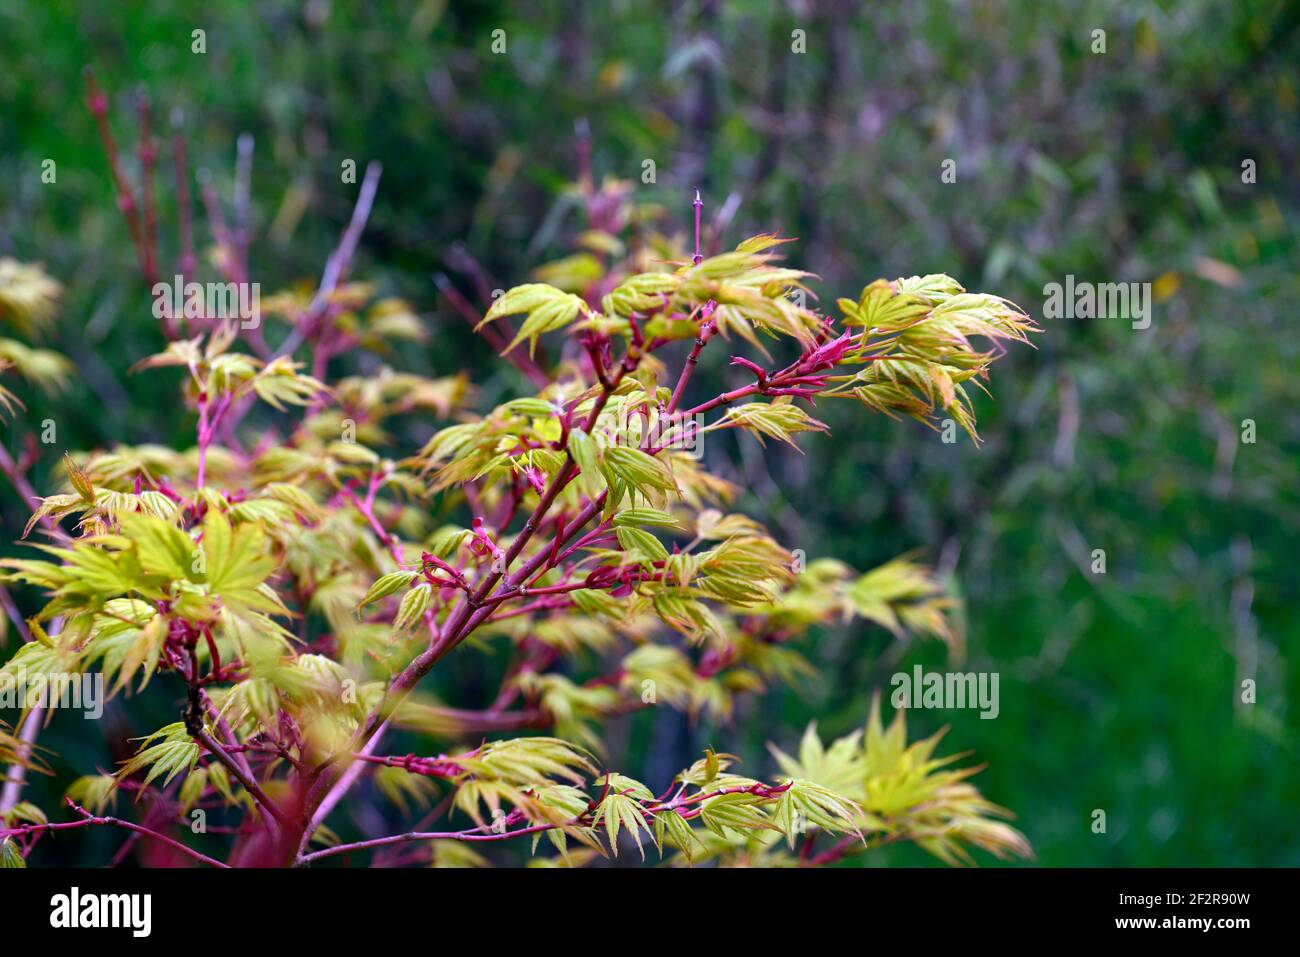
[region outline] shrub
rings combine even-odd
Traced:
[[[1035,328],[1016,306],[938,275],[874,281],[828,316],[808,307],[810,273],[782,265],[779,236],[758,235],[723,253],[702,253],[697,195],[694,255],[615,183],[578,186],[590,222],[576,253],[498,297],[476,324],[531,389],[481,414],[465,374],[432,380],[388,367],[327,382],[332,357],[367,351],[385,360],[426,334],[412,309],[345,277],[379,174],[370,171],[355,216],[314,293],[287,290],[262,304],[284,338],[272,350],[264,328],[187,309],[162,312],[168,345],[136,368],[173,379],[198,418],[194,447],[126,446],[66,457],[67,487],[42,498],[26,531],[48,535],[42,557],[4,560],[5,582],[37,587],[49,596],[0,674],[11,679],[97,673],[120,695],[163,681],[187,702],[175,721],[149,734],[116,773],[81,776],[67,792],[74,818],[56,823],[9,787],[0,825],[6,865],[22,865],[46,831],[121,825],[209,865],[228,865],[305,864],[347,854],[383,853],[385,863],[483,864],[482,844],[519,838],[536,853],[542,836],[560,852],[538,862],[578,864],[631,849],[683,863],[822,865],[898,840],[911,840],[951,863],[971,860],[968,848],[1026,856],[1029,844],[967,780],[975,771],[934,756],[939,736],[908,744],[901,711],[886,728],[875,701],[864,730],[825,744],[809,726],[795,757],[773,749],[781,774],[767,780],[743,776],[734,756],[709,750],[672,780],[646,783],[602,766],[601,723],[653,704],[727,720],[735,699],[812,672],[798,648],[820,629],[859,623],[959,644],[951,598],[929,568],[905,556],[863,575],[834,560],[806,561],[728,504],[736,490],[696,454],[707,435],[734,429],[783,443],[828,428],[808,411],[814,400],[856,400],[868,409],[930,423],[945,416],[976,436],[970,395],[1007,341],[1024,341]],[[366,774],[380,794],[413,820],[445,788],[444,812],[464,822],[343,844],[326,823]],[[489,707],[448,707],[423,692],[419,683],[451,653],[478,655],[504,646],[511,662]],[[0,266],[4,320],[29,335],[48,318],[57,287],[35,266]],[[65,360],[4,339],[0,350],[22,373],[56,384]],[[740,349],[734,379],[707,386],[693,374],[702,351],[723,342]],[[216,223],[217,260],[231,282],[247,282],[247,244]],[[388,427],[411,416],[443,423],[422,449],[393,451]],[[441,753],[385,755],[382,743],[398,728],[447,746]],[[166,809],[146,825],[108,815],[122,790]],[[147,279],[158,278],[152,227],[125,202]],[[25,768],[39,761],[31,742],[0,729],[0,760]],[[24,469],[6,455],[3,466],[21,489]],[[259,404],[274,410],[263,429],[250,426]],[[193,254],[182,248],[181,272],[194,276]],[[130,193],[109,150],[119,193]],[[11,415],[20,398],[0,391]]]

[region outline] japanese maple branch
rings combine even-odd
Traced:
[[[192,275],[196,267],[193,243],[193,207],[186,156],[186,141],[181,129],[181,113],[174,110],[172,117],[173,132],[172,143],[176,187],[180,253],[178,263],[178,271],[184,284],[187,276]],[[184,322],[184,309],[180,318]]]
[[[471,842],[499,841],[559,828],[589,826],[591,814],[608,793],[609,776],[606,776],[606,787],[586,812],[565,822],[536,824],[514,830],[500,829],[500,825],[486,824],[458,831],[436,832],[415,831],[339,845],[301,856],[298,862],[304,864],[331,856],[397,844],[431,840],[455,840]],[[684,798],[680,796],[670,801],[651,801],[640,806],[644,815],[651,816],[661,813],[677,813],[686,820],[692,820],[700,816],[700,809],[693,806],[707,800],[728,794],[749,793],[768,799],[774,798],[791,787],[791,782],[781,785],[769,785],[761,783],[702,791]],[[524,819],[521,812],[516,810],[504,820],[505,828]]]
[[[370,162],[367,167],[351,217],[340,238],[339,243],[328,259],[317,289],[307,308],[296,318],[294,326],[270,358],[274,359],[292,355],[316,330],[319,323],[329,312],[332,305],[331,299],[339,283],[346,274],[371,211],[382,169],[380,162]],[[253,405],[252,397],[242,401],[227,418],[226,434],[231,434]],[[256,331],[260,337],[260,326]]]
[[[8,768],[4,781],[4,787],[0,795],[0,814],[9,811],[18,803],[26,776],[28,760],[32,754],[45,712],[44,706],[38,703],[28,709],[19,734],[19,747],[16,755],[17,761]],[[12,606],[12,600],[7,591],[2,594],[6,602],[6,609],[14,618],[15,624],[24,642],[30,642],[32,637],[26,623]],[[56,635],[61,631],[61,619],[56,619],[48,631]]]
[[[460,831],[440,832],[412,832],[335,846],[300,856],[297,863],[306,864],[331,856],[390,845],[431,840],[454,840],[472,842],[500,841],[571,825],[582,819],[578,818],[564,824],[540,824],[509,831],[490,831],[491,825],[484,825]]]
[[[35,748],[44,715],[44,706],[37,704],[29,709],[20,732],[19,760],[9,767],[5,775],[3,790],[0,794],[0,813],[9,810],[18,802],[27,772],[26,760]],[[0,471],[4,472],[17,491],[30,502],[39,497],[2,444],[0,444]],[[0,596],[24,643],[30,642],[33,636],[8,591],[4,589]],[[69,542],[73,539],[49,516],[42,516],[41,522],[56,541]],[[62,617],[52,620],[47,634],[58,635],[62,627]]]
[[[901,831],[872,840],[864,840],[855,835],[846,835],[830,848],[803,860],[800,865],[804,867],[820,867],[837,861],[847,856],[893,843],[907,836]]]
[[[184,854],[197,861],[217,868],[228,869],[229,866],[159,832],[135,823],[111,816],[102,816],[94,815],[69,800],[68,803],[75,811],[83,816],[81,820],[65,822],[48,822],[44,824],[32,824],[6,829],[0,828],[0,837],[20,836],[77,829],[89,826],[111,826],[123,828],[135,833],[158,841]]]
[[[2,443],[0,443],[0,472],[3,472],[23,500],[30,506],[35,502],[41,501],[43,497],[37,494],[32,486]],[[57,522],[47,515],[42,515],[39,522],[53,538],[63,544],[71,543],[72,537],[59,526]]]
[[[536,388],[541,389],[550,384],[550,377],[531,357],[519,350],[504,351],[513,335],[513,330],[506,332],[492,324],[482,325],[482,317],[460,293],[444,274],[438,272],[434,277],[438,289],[451,305],[488,344],[496,352],[504,355]]]
[[[367,750],[373,747],[388,719],[418,681],[465,636],[490,615],[496,606],[483,603],[503,574],[494,568],[475,592],[458,603],[436,638],[391,682],[384,699],[363,725],[354,742],[354,750]],[[312,831],[321,821],[318,810],[325,802],[336,803],[358,775],[354,763],[336,777],[324,772],[310,784],[304,803],[310,820],[299,842],[298,857],[299,861]],[[506,554],[503,567],[507,568],[527,544],[564,486],[573,475],[574,461],[566,451],[565,461]],[[616,380],[603,387],[586,421],[585,430],[590,430],[623,375],[635,367],[635,360],[625,357]],[[507,577],[507,591],[513,591],[546,561],[553,550],[547,549],[540,552],[514,575]],[[561,529],[559,535],[576,533],[596,512],[599,506],[590,503],[579,520]]]
[[[666,411],[670,415],[676,411],[683,397],[685,389],[698,362],[701,353],[716,330],[716,323],[711,317],[717,305],[711,299],[704,308],[699,326],[699,331],[693,347],[686,360]]]
[[[372,473],[365,500],[361,499],[345,484],[339,492],[362,514],[379,540],[389,551],[398,567],[403,566],[404,558],[401,547],[395,536],[383,527],[374,511],[374,500],[381,478],[381,474],[377,471]],[[437,622],[432,610],[427,610],[423,616],[432,640],[436,640],[439,634]]]
[[[676,411],[684,394],[685,389],[699,360],[699,356],[716,329],[716,324],[711,317],[717,305],[712,299],[703,308],[698,326],[699,331],[693,347],[686,360],[666,411],[669,415]],[[695,251],[692,264],[699,267],[703,258],[701,251],[701,219],[702,201],[697,188],[694,200]]]
[[[214,407],[204,384],[198,378],[196,370],[192,368],[191,372],[199,383],[199,393],[197,401],[199,416],[197,435],[198,455],[198,462],[196,480],[196,487],[200,489],[205,485],[207,455],[222,415],[230,407],[231,397],[229,393],[223,393]]]
[[[10,810],[18,803],[26,776],[27,761],[36,745],[36,741],[44,715],[44,708],[38,704],[32,706],[28,711],[18,737],[19,745],[16,756],[17,761],[8,768],[4,782],[3,792],[0,792],[0,815]]]
[[[152,136],[150,102],[147,94],[142,90],[138,93],[137,102],[140,130],[140,137],[137,145],[138,157],[141,173],[141,189],[143,201],[143,218],[141,231],[145,262],[144,270],[147,282],[151,289],[158,276],[157,225],[154,184],[157,149]],[[164,316],[164,332],[168,339],[175,338],[177,332],[174,316]]]
[[[201,729],[193,736],[228,769],[255,800],[279,823],[286,828],[292,830],[296,825],[271,799],[252,776],[246,773],[240,763],[230,754],[205,730]]]
[[[307,308],[296,321],[293,329],[276,351],[275,356],[291,355],[311,332],[330,307],[330,301],[339,283],[346,274],[370,213],[382,171],[381,163],[371,162],[367,167],[349,223],[342,233],[339,244],[328,259],[316,292]]]
[[[197,693],[204,709],[229,747],[232,759],[238,763],[240,767],[250,779],[254,776],[252,768],[244,754],[235,749],[239,748],[238,740],[226,719],[216,708],[205,690],[199,689]]]
[[[87,93],[86,102],[95,118],[101,141],[107,157],[117,197],[118,204],[127,220],[129,229],[141,269],[148,284],[152,287],[156,278],[147,250],[144,231],[134,197],[123,173],[115,141],[108,120],[108,103],[95,78],[93,70],[88,67],[84,71]]]
[[[563,488],[574,477],[576,464],[566,449],[565,459],[519,534],[515,537],[498,566],[496,562],[477,589],[457,604],[435,640],[390,682],[385,699],[363,726],[356,739],[355,750],[371,750],[379,730],[413,687],[440,659],[487,619],[500,602],[500,596],[512,596],[536,571],[553,562],[565,542],[592,519],[602,507],[607,493],[588,503],[570,524],[560,524],[553,547],[541,550],[512,574],[505,572],[530,541]],[[716,398],[689,412],[703,411],[731,401],[740,396],[771,389],[773,394],[801,393],[808,372],[828,366],[823,345],[780,374],[804,373],[797,381],[769,383],[765,374],[760,374],[759,382]],[[583,427],[590,432],[608,400],[625,375],[637,364],[630,351],[614,380],[600,374],[599,356],[592,356],[602,388]],[[354,778],[351,774],[348,781],[323,775],[311,784],[305,805],[318,808],[320,799],[338,800],[341,785],[346,789]],[[673,398],[679,402],[693,363],[688,361]],[[708,338],[702,333],[692,356],[697,359]],[[488,601],[494,587],[504,579],[498,599]],[[310,830],[302,836],[303,847],[310,836]],[[300,847],[298,860],[305,860]],[[346,770],[355,771],[355,762]]]

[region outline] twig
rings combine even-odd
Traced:
[[[151,116],[150,103],[147,93],[141,89],[137,96],[137,104],[140,128],[140,138],[137,146],[138,158],[141,171],[141,190],[143,202],[143,217],[142,234],[145,257],[145,277],[151,288],[158,278],[157,265],[157,222],[154,185],[155,167],[157,148],[151,133]],[[175,329],[168,329],[168,338],[174,337]],[[170,317],[166,325],[171,326]]]
[[[19,735],[20,745],[16,754],[17,762],[10,766],[6,775],[3,791],[0,795],[0,815],[12,809],[18,802],[25,780],[27,768],[26,762],[35,747],[35,743],[44,715],[44,707],[36,703],[29,709]]]
[[[439,832],[411,832],[331,847],[301,856],[298,863],[305,864],[327,857],[345,853],[397,844],[430,840],[455,840],[473,842],[498,841],[575,824],[581,819],[576,819],[566,824],[539,824],[516,830],[482,833],[493,825],[485,825],[461,831]]]
[[[683,397],[686,387],[697,364],[702,351],[716,330],[716,323],[711,319],[714,303],[711,299],[704,308],[703,317],[695,343],[684,364],[666,411],[670,415],[675,412]]]
[[[26,778],[28,767],[27,762],[36,747],[36,743],[45,715],[45,707],[37,702],[29,708],[19,733],[19,746],[15,756],[16,760],[8,769],[5,776],[3,789],[0,793],[0,814],[9,811],[18,803]],[[8,592],[0,587],[6,610],[13,620],[25,644],[33,640],[31,633]],[[61,633],[63,622],[62,617],[56,617],[51,623],[47,633],[54,637]]]
[[[10,836],[51,832],[76,829],[88,826],[112,826],[124,828],[137,834],[157,840],[197,861],[217,868],[228,869],[229,865],[201,853],[172,838],[141,825],[112,816],[100,816],[94,815],[69,800],[68,804],[78,813],[82,815],[82,820],[65,822],[25,825],[14,828],[0,830],[0,835]]]
[[[534,360],[521,350],[504,351],[512,337],[513,331],[508,320],[501,320],[504,326],[511,329],[510,334],[493,325],[479,325],[482,318],[452,284],[445,274],[437,273],[433,277],[440,292],[477,334],[481,336],[496,353],[501,354],[519,369],[536,388],[543,388],[550,383],[550,377]]]
[[[816,855],[809,857],[802,861],[800,866],[811,867],[818,867],[838,861],[856,848],[860,850],[871,850],[894,842],[903,838],[903,834],[899,832],[871,841],[865,841],[857,835],[846,835],[830,848]]]
[[[278,822],[287,829],[293,830],[294,824],[286,814],[273,802],[256,781],[241,768],[239,763],[206,731],[200,729],[195,738],[231,771],[253,798]]]
[[[251,176],[254,142],[252,135],[244,132],[238,139],[233,204],[235,254],[239,258],[242,274],[248,275],[249,220]]]
[[[242,283],[244,279],[234,240],[226,224],[224,214],[209,172],[206,168],[201,168],[195,173],[200,183],[200,193],[214,238],[222,252],[221,260],[224,274],[233,282]]]
[[[365,769],[367,764],[361,760],[354,760],[335,782],[312,813],[309,821],[303,831],[297,850],[297,860],[301,863],[311,855],[302,856],[312,836]],[[388,723],[384,722],[365,745],[359,753],[363,755],[370,755],[378,746]]]
[[[116,145],[107,117],[108,107],[107,100],[100,90],[92,70],[87,66],[84,71],[87,91],[87,103],[95,119],[103,146],[107,156],[119,206],[126,218],[141,269],[151,286],[153,282],[150,273],[143,232],[134,198],[122,170]]]
[[[712,321],[712,315],[716,308],[716,303],[711,298],[702,309],[698,334],[693,347],[684,364],[667,409],[668,414],[675,412],[679,404],[702,351],[716,329],[716,323]],[[701,215],[703,203],[698,188],[693,202],[694,212],[694,246],[693,265],[699,266],[703,259],[701,248]]]
[[[418,681],[444,656],[493,612],[497,605],[483,605],[482,601],[501,577],[495,570],[486,579],[474,596],[458,605],[443,627],[441,636],[434,641],[391,681],[385,698],[370,716],[356,738],[355,750],[373,750],[387,726],[389,717]],[[517,556],[540,523],[541,519],[571,475],[572,459],[567,460],[508,552],[505,567]],[[348,777],[353,766],[331,782],[325,775],[313,782],[305,801],[307,807],[321,808],[325,800],[338,801],[355,780],[355,776]],[[508,579],[508,591],[525,581],[549,558],[553,549],[543,549]],[[604,492],[596,502],[589,504],[570,525],[564,526],[558,534],[571,536],[597,513],[605,498]],[[591,428],[613,389],[602,391],[587,421],[587,429]],[[301,851],[310,835],[305,834],[299,848],[299,861],[303,860]]]
[[[29,506],[44,499],[36,492],[10,455],[5,447],[0,442],[0,472],[4,473],[21,497]],[[40,523],[52,537],[64,544],[72,542],[72,537],[47,515],[42,515]]]
[[[4,585],[0,585],[0,603],[24,643],[30,642],[32,638],[28,626],[11,594]]]
[[[294,328],[276,351],[275,356],[291,355],[306,338],[316,323],[327,311],[330,299],[348,268],[370,213],[382,170],[381,163],[372,161],[368,164],[351,218],[340,239],[339,245],[328,259],[318,288],[310,304],[295,324]]]
[[[172,142],[176,184],[179,227],[179,238],[180,254],[178,268],[183,283],[194,272],[196,265],[193,243],[193,207],[187,166],[185,137],[181,129],[183,118],[178,108],[172,114],[173,135]],[[182,307],[182,322],[184,322],[184,311]]]

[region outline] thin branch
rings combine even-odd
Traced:
[[[357,736],[354,749],[373,752],[388,725],[388,718],[419,680],[466,635],[470,633],[492,613],[497,605],[483,605],[471,613],[471,603],[467,601],[458,605],[452,617],[444,625],[442,636],[433,642],[390,682],[387,695],[371,715]],[[305,801],[307,807],[323,807],[327,801],[337,802],[350,787],[359,773],[349,775],[354,765],[333,781],[324,774],[313,783]],[[596,503],[590,503],[577,518],[560,533],[572,535],[597,513],[606,496],[603,492]],[[543,549],[513,576],[516,582],[526,581],[549,557],[551,549]],[[318,822],[319,810],[313,816],[301,843],[299,854]],[[453,622],[461,623],[463,627],[454,627]],[[493,582],[501,576],[494,575]]]
[[[330,299],[347,271],[370,213],[382,170],[381,163],[372,161],[368,164],[351,218],[340,239],[339,245],[328,259],[318,288],[310,304],[295,324],[294,328],[276,351],[275,356],[291,355],[313,330],[314,326],[326,313],[330,304]]]
[[[6,773],[3,790],[0,794],[0,814],[9,811],[18,803],[26,779],[28,761],[36,747],[36,740],[40,732],[45,715],[45,707],[41,704],[34,704],[28,710],[19,733],[19,746],[17,750],[15,763],[11,764]],[[31,633],[8,592],[4,591],[6,610],[12,617],[25,644],[33,640]],[[56,617],[51,623],[47,633],[55,637],[62,631],[63,617]]]
[[[506,552],[499,570],[495,567],[483,580],[475,592],[459,602],[445,621],[440,635],[390,682],[384,699],[371,714],[354,740],[354,750],[361,750],[378,740],[391,715],[419,681],[440,660],[492,615],[500,603],[486,601],[503,577],[502,595],[513,594],[556,555],[561,547],[599,512],[606,498],[607,492],[585,506],[571,523],[559,525],[553,545],[540,550],[512,574],[505,572],[531,540],[564,487],[573,479],[577,470],[571,454],[566,452],[565,459],[522,529]],[[620,363],[618,375],[611,381],[605,381],[582,428],[590,433],[611,396],[626,375],[637,367],[638,359],[632,351]],[[319,807],[316,801],[341,794],[340,787],[344,779],[323,774],[311,786],[305,800],[307,808]]]
[[[205,711],[209,714],[222,737],[229,746],[232,757],[250,778],[254,777],[252,768],[243,752],[234,749],[239,747],[237,738],[223,714],[219,713],[205,690],[199,689],[197,693]]]
[[[334,783],[324,797],[312,812],[309,820],[302,833],[296,852],[298,862],[305,860],[303,855],[313,835],[338,803],[367,767],[364,761],[354,760]],[[377,748],[387,727],[386,720],[363,747],[360,755],[370,755]]]
[[[178,268],[183,283],[194,273],[196,266],[193,242],[193,207],[186,155],[186,143],[182,128],[183,116],[178,108],[172,114],[173,137],[172,142],[176,184],[180,253]],[[182,309],[182,322],[184,322],[184,310]]]
[[[699,266],[702,261],[703,257],[701,253],[701,215],[703,203],[698,189],[696,189],[693,203],[694,211],[694,246],[693,265]]]
[[[0,604],[9,618],[24,643],[30,642],[32,638],[28,626],[11,594],[5,586],[0,585]]]
[[[145,257],[145,278],[151,288],[158,278],[157,263],[157,217],[154,188],[157,147],[152,135],[150,102],[146,92],[142,89],[137,95],[137,105],[140,128],[140,137],[137,146],[138,160],[141,172],[141,189],[143,204],[143,215],[142,234]],[[174,329],[167,334],[170,339],[174,336]]]
[[[242,283],[244,279],[234,240],[227,226],[220,202],[215,190],[210,172],[205,168],[200,168],[196,174],[200,184],[200,193],[214,238],[222,253],[221,257],[222,271],[231,282]]]
[[[248,272],[249,224],[251,173],[254,145],[252,134],[244,133],[238,137],[233,203],[233,213],[234,223],[233,236],[235,252],[241,264],[241,272],[246,276]]]
[[[830,848],[816,855],[808,857],[800,862],[801,867],[820,867],[837,861],[850,854],[870,850],[893,843],[906,837],[901,831],[873,840],[865,841],[857,835],[846,835]]]
[[[373,472],[365,501],[358,498],[348,485],[341,486],[340,492],[366,519],[374,533],[390,552],[399,569],[403,565],[404,557],[401,546],[396,537],[386,530],[375,515],[373,506],[374,498],[381,477],[379,472]],[[439,630],[433,610],[429,609],[424,614],[424,619],[432,640],[438,638]]]
[[[107,99],[100,90],[92,70],[87,66],[84,71],[87,94],[87,104],[95,118],[102,144],[107,156],[119,206],[126,217],[139,264],[147,279],[150,274],[143,230],[134,198],[121,167],[117,149],[107,117],[108,109]]]
[[[0,472],[4,473],[24,501],[30,506],[35,502],[43,501],[43,497],[37,494],[25,476],[14,461],[2,443],[0,443]],[[66,544],[72,542],[72,537],[47,515],[42,515],[40,523],[52,537],[61,543]]]
[[[0,795],[0,816],[10,810],[18,803],[25,780],[27,768],[27,760],[35,747],[36,739],[39,733],[45,710],[43,706],[36,704],[29,709],[19,734],[19,747],[16,754],[17,761],[9,767],[5,778],[3,791]]]
[[[0,830],[0,836],[17,836],[77,829],[89,826],[111,826],[123,828],[145,837],[159,841],[199,862],[218,868],[228,869],[229,865],[201,853],[170,837],[138,824],[111,816],[96,816],[69,800],[68,803],[75,811],[83,816],[79,821],[24,825],[19,827]]]
[[[670,415],[676,411],[684,395],[685,389],[698,362],[700,355],[717,328],[716,324],[711,317],[716,306],[713,300],[709,300],[703,310],[698,334],[692,349],[685,362],[666,411]]]
[[[210,752],[228,768],[250,794],[275,820],[288,829],[293,830],[294,823],[269,797],[260,786],[250,775],[246,774],[240,764],[206,731],[200,729],[195,738]]]
[[[454,286],[445,274],[435,273],[434,279],[439,291],[470,326],[496,353],[501,354],[517,368],[537,388],[543,388],[551,383],[550,377],[532,358],[521,350],[505,351],[514,331],[507,319],[501,320],[502,326],[512,328],[509,333],[495,325],[480,325],[482,317]]]
[[[495,832],[489,830],[493,825],[485,825],[461,831],[439,832],[413,832],[339,845],[304,855],[299,858],[299,864],[307,864],[320,859],[345,853],[397,844],[431,840],[455,840],[471,842],[485,842],[505,840],[520,836],[577,824],[581,819],[575,819],[565,824],[546,824],[534,825],[516,830]]]

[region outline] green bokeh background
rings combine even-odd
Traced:
[[[838,405],[822,410],[835,435],[804,440],[805,457],[721,438],[707,451],[711,465],[746,488],[741,507],[765,521],[786,545],[865,568],[913,548],[951,574],[966,600],[967,669],[1000,673],[1001,715],[987,722],[974,711],[913,713],[914,733],[951,725],[947,744],[989,763],[977,780],[989,797],[1015,810],[1043,865],[1300,865],[1296,718],[1300,516],[1300,242],[1300,4],[1279,2],[957,2],[509,3],[176,2],[83,4],[0,1],[0,255],[39,261],[68,289],[50,345],[77,361],[77,382],[55,399],[24,390],[29,411],[3,433],[13,453],[46,416],[60,424],[60,448],[44,450],[32,479],[47,489],[62,450],[141,442],[192,443],[193,417],[153,378],[125,370],[161,345],[83,95],[81,68],[92,63],[110,96],[118,141],[135,143],[134,90],[148,89],[160,121],[180,110],[192,159],[229,198],[237,135],[255,136],[253,273],[266,290],[316,277],[351,209],[357,187],[339,184],[342,161],[384,163],[379,196],[353,272],[416,304],[435,332],[430,346],[399,358],[413,372],[472,370],[490,404],[521,386],[435,293],[435,271],[475,297],[458,250],[473,256],[496,288],[520,283],[581,227],[561,196],[576,174],[575,124],[590,126],[595,172],[635,182],[637,195],[689,220],[691,187],[701,187],[710,212],[738,197],[726,241],[773,228],[798,237],[791,260],[818,273],[823,304],[876,278],[941,271],[1041,315],[1046,282],[1153,282],[1157,296],[1149,330],[1118,320],[1044,320],[1036,351],[1017,349],[995,368],[990,396],[977,400],[982,447]],[[823,679],[743,704],[732,726],[695,725],[660,710],[614,723],[610,761],[658,787],[706,744],[743,755],[751,772],[771,768],[765,741],[792,748],[809,719],[832,737],[863,723],[871,695],[897,669],[954,667],[940,647],[907,645],[863,628],[825,633],[809,652]],[[83,771],[112,759],[101,738],[146,734],[175,716],[175,701],[157,687],[95,728],[62,714],[41,740]],[[493,680],[476,653],[462,652],[434,682],[451,704],[481,707]],[[43,843],[40,863],[101,863],[121,836],[97,834]],[[6,554],[28,513],[7,485],[0,492]],[[160,193],[163,250],[175,255],[171,176]],[[341,831],[373,827],[378,810],[363,803],[332,820]],[[68,778],[36,781],[28,797],[52,810]],[[870,854],[873,864],[929,864],[913,847]],[[726,379],[724,350],[706,356],[698,379]],[[1241,680],[1257,682],[1257,704],[1240,704]],[[415,449],[428,433],[415,423],[399,439]],[[284,212],[290,195],[308,197],[299,220]],[[57,184],[41,183],[42,160],[57,161]],[[191,53],[192,30],[206,30],[207,53]],[[1106,550],[1106,574],[1089,570],[1095,548]],[[490,52],[495,29],[506,30],[507,53]],[[1106,834],[1092,832],[1093,809],[1107,812]],[[944,160],[955,159],[957,182],[940,181]],[[655,161],[656,183],[641,182],[646,159]],[[1256,182],[1242,182],[1242,161],[1254,161]],[[345,355],[331,373],[357,369]],[[1239,440],[1249,418],[1257,441]]]

